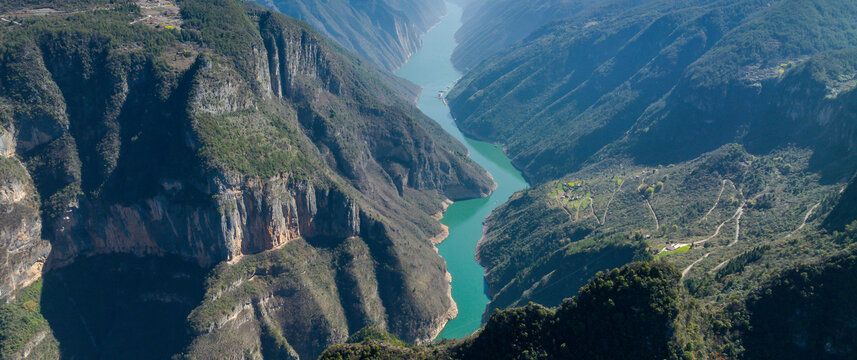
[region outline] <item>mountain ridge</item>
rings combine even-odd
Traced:
[[[2,35],[0,117],[4,167],[15,169],[1,185],[4,209],[14,210],[14,218],[3,218],[0,241],[6,257],[17,260],[2,267],[0,296],[9,302],[26,292],[33,303],[20,317],[0,318],[4,352],[41,356],[115,356],[131,348],[103,346],[119,335],[108,331],[119,319],[108,315],[136,303],[144,319],[161,310],[170,316],[163,324],[184,324],[188,343],[169,346],[182,357],[241,356],[260,358],[270,351],[310,358],[368,324],[378,326],[413,342],[427,341],[449,318],[453,299],[434,290],[449,288],[445,265],[428,240],[443,230],[433,215],[442,209],[443,201],[486,196],[493,186],[484,171],[466,157],[466,150],[426,116],[393,93],[381,72],[328,40],[304,23],[230,0],[207,1],[183,0],[168,4],[175,12],[156,9],[160,23],[145,22],[147,9],[134,2],[76,2],[72,11],[4,25]],[[158,289],[131,286],[112,294],[64,279],[95,272],[104,286],[135,277],[121,268],[149,269],[153,278],[180,276],[201,290],[186,294],[181,286]],[[117,297],[96,308],[76,306],[96,295]],[[155,341],[159,327],[151,324],[136,329],[145,341]],[[303,269],[303,275],[283,278],[285,269]],[[56,308],[78,309],[66,314]]]
[[[421,36],[440,19],[446,11],[444,1],[434,0],[426,2],[409,0],[401,1],[380,0],[357,2],[334,1],[321,3],[313,0],[285,1],[272,0],[259,1],[272,9],[276,9],[290,16],[305,21],[346,48],[359,54],[387,71],[394,72],[404,64],[407,60],[421,45]]]
[[[723,299],[746,297],[761,281],[802,262],[816,262],[849,246],[851,188],[849,181],[857,170],[854,160],[853,52],[857,44],[852,15],[856,9],[851,3],[824,0],[762,1],[729,0],[712,2],[660,1],[633,3],[590,24],[575,16],[546,24],[521,41],[486,59],[464,76],[448,94],[453,115],[464,133],[500,145],[534,186],[515,195],[490,216],[478,250],[492,302],[484,313],[487,321],[493,309],[524,306],[529,302],[558,307],[571,289],[580,287],[600,270],[647,259],[670,261],[682,270],[682,282],[694,299],[723,306]]]

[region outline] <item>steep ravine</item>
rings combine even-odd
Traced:
[[[461,338],[470,334],[481,326],[483,313],[490,300],[486,294],[483,276],[484,268],[475,260],[477,245],[483,234],[483,222],[496,207],[507,201],[512,194],[528,186],[518,170],[513,167],[501,148],[489,143],[476,141],[463,135],[458,129],[445,102],[438,95],[447,90],[461,75],[453,66],[450,60],[456,43],[453,34],[461,25],[462,8],[448,2],[449,15],[424,37],[424,46],[397,74],[424,87],[417,105],[467,147],[472,159],[489,171],[496,185],[494,192],[488,198],[459,201],[449,206],[443,214],[442,223],[449,227],[449,237],[437,246],[448,266],[452,277],[452,296],[457,305],[458,315],[438,334],[442,338]]]
[[[0,66],[0,142],[3,172],[0,181],[0,238],[6,265],[0,269],[0,295],[14,307],[43,295],[33,332],[15,332],[20,341],[4,349],[24,357],[50,357],[58,351],[74,357],[114,357],[129,349],[101,346],[99,335],[121,336],[123,331],[114,307],[54,312],[43,300],[63,292],[79,304],[121,282],[125,268],[153,277],[186,277],[166,266],[174,259],[192,272],[200,293],[183,297],[183,306],[163,314],[165,323],[188,324],[187,343],[170,345],[187,358],[236,357],[316,357],[323,349],[367,325],[380,326],[411,342],[427,342],[449,317],[448,281],[446,267],[428,240],[443,230],[431,216],[441,210],[443,201],[486,196],[492,185],[484,171],[465,157],[466,149],[382,84],[378,70],[355,62],[306,25],[272,13],[250,10],[231,0],[200,8],[194,0],[181,1],[187,26],[206,35],[206,19],[223,18],[235,23],[217,25],[257,34],[234,46],[247,46],[239,51],[216,42],[185,42],[141,24],[130,26],[122,11],[69,15],[61,37],[53,28],[53,18],[46,18],[34,38],[24,33],[6,45]],[[93,346],[77,344],[79,334],[53,330],[78,314],[92,328],[117,329],[118,333],[91,331]],[[102,287],[86,292],[67,275],[81,270],[80,260],[100,269]],[[150,290],[123,287],[121,296],[171,304],[181,291],[147,295]],[[87,21],[101,21],[116,28],[131,27],[130,35],[93,34],[87,31]],[[154,47],[132,37],[137,35],[164,42]],[[155,338],[142,337],[134,347],[147,348]],[[182,55],[161,54],[163,44]],[[218,15],[192,18],[201,9]],[[17,325],[3,322],[3,331]]]
[[[446,11],[442,0],[403,0],[395,1],[387,0],[365,1],[331,1],[323,2],[316,0],[257,0],[262,4],[280,11],[288,15],[305,21],[346,48],[362,56],[385,70],[394,71],[401,67],[422,45],[421,39],[423,34],[436,24]]]

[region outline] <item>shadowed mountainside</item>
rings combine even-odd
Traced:
[[[346,48],[362,56],[384,69],[393,72],[403,65],[407,60],[421,45],[421,36],[431,27],[437,23],[446,11],[443,0],[385,0],[351,1],[340,0],[330,1],[306,0],[259,0],[259,2],[295,18],[305,21]]]
[[[846,247],[853,185],[840,194],[856,170],[857,110],[854,106],[857,40],[855,3],[829,0],[754,1],[750,0],[689,1],[604,2],[605,7],[588,7],[585,14],[612,9],[592,18],[573,16],[547,24],[481,63],[463,77],[447,96],[458,125],[469,135],[503,145],[511,160],[535,186],[516,195],[487,219],[485,236],[479,245],[479,260],[486,268],[486,282],[493,301],[487,309],[526,305],[530,300],[554,307],[599,270],[650,257],[671,261],[683,271],[683,280],[693,297],[722,304],[723,299],[744,296],[758,287],[760,281],[796,264],[816,262]]]
[[[3,356],[38,358],[61,351],[64,357],[115,357],[132,348],[147,348],[156,337],[142,336],[127,347],[102,346],[132,330],[116,322],[131,304],[99,309],[81,308],[62,315],[43,299],[87,303],[123,278],[130,267],[155,280],[187,277],[160,258],[179,258],[197,268],[182,291],[121,288],[116,298],[151,303],[153,313],[189,336],[168,347],[188,358],[287,356],[316,357],[328,345],[344,341],[350,333],[370,324],[413,342],[429,341],[453,314],[454,304],[447,294],[446,267],[428,239],[443,231],[433,215],[441,211],[444,200],[485,196],[493,187],[485,172],[466,157],[466,150],[432,121],[389,89],[381,72],[335,45],[304,23],[231,0],[181,0],[155,12],[171,25],[147,21],[147,10],[132,2],[79,1],[69,5],[70,11],[3,24],[0,40],[0,144],[2,151],[0,247],[6,260],[0,271],[0,296],[8,301],[29,295],[23,316],[0,319]],[[82,286],[76,281],[81,258],[99,271],[97,283]],[[91,328],[92,346],[76,343],[84,333],[67,332],[78,316]],[[140,334],[154,334],[160,331],[143,323]],[[55,299],[53,294],[68,294],[68,299]],[[182,298],[179,309],[170,305]]]
[[[553,309],[534,304],[518,308],[496,311],[482,329],[468,338],[426,346],[410,346],[379,330],[365,329],[346,343],[329,348],[321,359],[603,359],[624,358],[647,359],[689,359],[710,358],[733,359],[848,359],[855,355],[854,308],[848,305],[853,297],[857,257],[853,248],[816,263],[791,268],[762,284],[748,297],[734,300],[725,307],[707,307],[692,299],[680,284],[680,271],[663,262],[637,263],[596,275],[574,296]]]

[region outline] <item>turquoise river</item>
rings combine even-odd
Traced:
[[[449,227],[449,237],[438,246],[440,255],[444,258],[452,277],[452,295],[459,309],[459,315],[445,326],[438,338],[459,338],[469,335],[480,327],[482,314],[490,299],[485,295],[484,270],[475,260],[476,245],[482,235],[483,221],[495,208],[507,201],[513,193],[527,187],[527,183],[498,146],[465,137],[456,126],[447,106],[438,96],[441,91],[445,91],[462,75],[452,65],[450,59],[456,44],[454,34],[461,25],[462,8],[447,2],[448,15],[423,37],[423,46],[396,74],[424,88],[417,105],[423,112],[436,121],[448,132],[466,146],[472,158],[492,175],[498,187],[489,197],[456,202],[447,209],[441,222]]]

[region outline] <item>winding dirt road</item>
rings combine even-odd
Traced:
[[[736,213],[736,229],[734,239],[727,247],[731,247],[738,243],[740,234],[740,220],[744,213],[744,208],[746,203],[742,203],[737,212]]]
[[[791,237],[792,236],[796,233],[804,228],[807,224],[808,220],[816,209],[821,205],[821,201],[817,203],[812,207],[808,211],[803,219],[802,224],[796,229],[790,233],[787,237]]]
[[[606,223],[606,218],[609,208],[609,207],[613,200],[617,192],[618,193],[621,189],[623,183],[624,185],[624,181],[618,185],[617,189],[613,192],[605,207],[604,213],[601,220],[600,221],[601,225],[607,224]],[[597,220],[597,215],[596,218]]]
[[[711,252],[704,254],[701,258],[700,258],[692,263],[683,270],[682,273],[681,279],[683,279],[690,271],[693,267],[694,266],[708,257],[711,253]]]
[[[653,209],[652,205],[651,204],[647,198],[646,203],[655,221],[656,227],[655,231],[656,230],[659,230],[659,221],[657,216]]]

